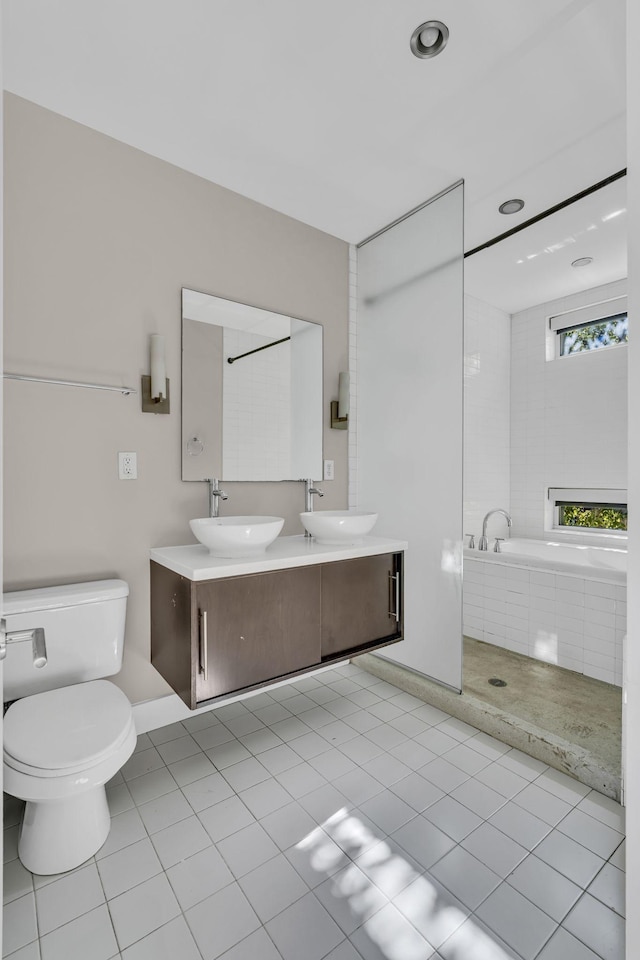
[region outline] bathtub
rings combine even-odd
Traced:
[[[626,633],[626,550],[618,547],[604,547],[543,540],[515,538],[501,544],[502,552],[484,551],[464,549],[463,614],[465,635],[611,683],[622,684],[623,641]]]

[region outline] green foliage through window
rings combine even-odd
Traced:
[[[558,502],[558,522],[560,526],[569,526],[596,529],[627,530],[627,504],[586,503],[574,503]]]
[[[565,356],[628,342],[628,315],[624,313],[603,319],[595,323],[587,323],[571,328],[566,328],[558,331],[560,338],[560,356]]]

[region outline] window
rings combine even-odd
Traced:
[[[553,514],[553,528],[566,531],[573,530],[588,532],[627,531],[627,490],[549,488],[549,499]]]
[[[628,339],[628,317],[626,313],[621,313],[604,319],[594,323],[584,323],[577,326],[558,330],[559,342],[559,356],[566,356],[585,351],[607,347],[616,344],[626,343]]]
[[[624,345],[628,342],[628,321],[626,297],[619,297],[606,302],[576,309],[548,318],[549,326],[549,338],[547,352],[547,359],[558,359]]]

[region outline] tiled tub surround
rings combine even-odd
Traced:
[[[464,593],[463,618],[465,635],[617,685],[622,685],[623,641],[626,631],[626,551],[548,543],[537,540],[516,539],[504,544],[501,554],[464,549]]]
[[[350,664],[141,735],[135,755],[107,788],[114,820],[111,835],[95,859],[63,877],[31,877],[16,858],[18,808],[8,797],[5,812],[5,957],[16,960],[321,960],[624,960],[624,813],[616,803]]]

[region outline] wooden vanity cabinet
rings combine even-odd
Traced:
[[[386,641],[402,637],[402,554],[383,554],[322,565],[322,582],[321,643],[323,659],[353,650],[376,641]]]
[[[311,670],[322,665],[402,639],[402,553],[396,553],[287,568],[281,570],[207,580],[193,581],[151,560],[151,662],[191,709],[226,696]]]

